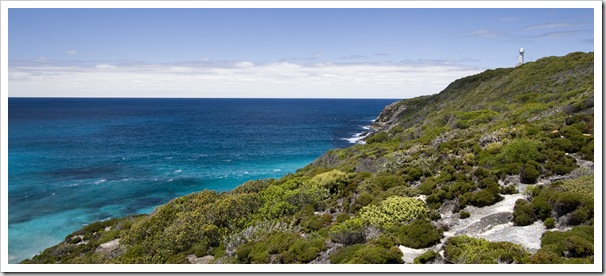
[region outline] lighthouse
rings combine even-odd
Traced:
[[[523,64],[524,62],[524,48],[520,48],[519,53],[519,57],[517,66],[519,66]]]

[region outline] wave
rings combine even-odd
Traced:
[[[354,144],[365,144],[365,141],[362,141],[371,133],[367,131],[363,131],[365,132],[355,133],[353,136],[349,138],[341,138],[341,140],[346,140],[351,143]]]

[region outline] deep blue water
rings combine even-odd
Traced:
[[[328,149],[353,145],[349,139],[364,131],[364,127],[377,117],[382,108],[395,100],[287,99],[111,99],[9,98],[8,152],[9,240],[9,262],[13,263],[32,256],[61,241],[68,234],[90,222],[137,213],[146,213],[175,197],[206,189],[227,191],[250,179],[278,178],[308,164]]]

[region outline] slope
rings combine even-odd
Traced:
[[[280,179],[250,181],[229,192],[204,191],[175,199],[157,208],[149,215],[133,216],[91,224],[67,236],[65,241],[23,263],[403,263],[403,251],[408,262],[431,263],[593,263],[593,92],[593,53],[572,53],[563,57],[548,57],[518,67],[491,70],[455,81],[439,94],[399,101],[385,108],[373,125],[375,131],[360,145],[329,151],[309,165]],[[517,229],[531,225],[549,229],[541,240],[540,249],[532,250],[510,241],[491,241],[472,235],[470,219],[498,203],[510,209],[486,215],[485,226],[509,224]],[[516,198],[514,206],[502,204]],[[414,259],[406,255],[417,252]]]

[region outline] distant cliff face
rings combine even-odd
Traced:
[[[572,53],[563,57],[549,57],[515,67],[491,70],[454,81],[442,93],[399,101],[386,107],[373,124],[374,133],[367,138],[366,144],[328,151],[311,164],[282,178],[246,182],[232,191],[224,193],[205,191],[178,198],[158,208],[151,214],[93,223],[66,237],[65,241],[24,263],[295,263],[403,263],[593,263],[594,199],[593,191],[594,99],[593,53]]]
[[[403,101],[399,101],[391,104],[385,107],[382,111],[378,117],[373,123],[373,127],[379,130],[383,130],[387,126],[397,121],[399,114],[406,109],[406,106],[401,102]]]

